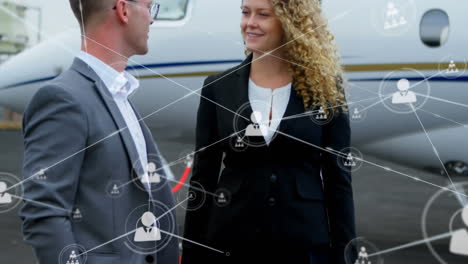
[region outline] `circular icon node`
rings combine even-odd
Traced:
[[[350,241],[345,248],[345,260],[346,264],[383,264],[384,262],[383,257],[379,253],[379,249],[372,243],[366,239],[362,237],[358,237]]]
[[[151,154],[147,156],[147,162],[145,165],[141,160],[137,160],[133,166],[133,169],[131,173],[133,181],[139,189],[145,191],[149,191],[154,192],[160,190],[167,185],[168,180],[167,179],[166,171],[165,171],[162,158],[155,154]]]
[[[36,181],[46,181],[48,178],[46,173],[46,169],[41,169],[35,173],[34,176],[33,176]]]
[[[214,194],[213,198],[216,205],[220,207],[224,207],[228,205],[230,203],[231,199],[231,194],[228,190],[223,188],[218,188]]]
[[[464,75],[468,67],[468,62],[466,58],[462,58],[462,60],[457,60],[457,57],[450,55],[448,55],[441,60],[438,65],[438,69],[440,73],[444,78],[451,79],[456,79]]]
[[[371,19],[371,24],[378,33],[384,36],[388,36],[389,37],[402,35],[408,31],[411,27],[416,24],[416,17],[417,9],[414,0],[393,0],[389,1],[378,1],[374,4],[372,4],[370,19]]]
[[[0,214],[13,210],[22,200],[23,194],[23,187],[22,183],[15,175],[8,173],[0,172]],[[36,184],[34,183],[28,183],[31,184]],[[34,177],[36,176],[31,176]]]
[[[174,237],[173,236],[176,228],[175,217],[175,212],[171,212],[169,208],[159,201],[151,200],[151,204],[143,204],[134,209],[128,216],[125,223],[125,231],[127,235],[124,244],[131,250],[136,253],[144,255],[153,254],[164,249]]]
[[[83,220],[84,214],[83,209],[76,206],[72,209],[71,216],[71,220],[74,222],[81,222]]]
[[[420,71],[406,68],[401,70],[407,74],[411,74],[413,77],[402,77],[402,71],[395,71],[388,74],[381,83],[379,89],[379,96],[382,102],[387,109],[397,114],[404,114],[413,113],[424,106],[430,96],[431,88],[427,78]]]
[[[229,139],[229,145],[232,150],[236,152],[241,152],[245,151],[248,147],[248,146],[244,141],[244,135],[233,134]]]
[[[364,121],[367,115],[367,111],[365,107],[363,105],[359,104],[354,104],[350,106],[349,107],[349,112],[350,120],[354,123],[359,123]]]
[[[178,161],[180,161],[186,167],[192,167],[195,155],[195,151],[193,148],[187,147],[182,150],[178,156],[177,162]]]
[[[85,264],[87,260],[87,253],[86,249],[82,246],[78,244],[67,245],[64,249],[62,249],[59,255],[58,262],[60,264]]]
[[[363,156],[361,152],[357,149],[353,147],[347,147],[343,149],[342,149],[338,155],[338,159],[337,160],[339,167],[345,170],[350,172],[354,172],[360,169],[362,165],[363,161]]]
[[[270,137],[270,141],[274,140],[277,134],[276,131],[270,128],[270,121],[273,121],[273,118],[277,118],[276,109],[271,109],[271,106],[262,101],[253,100],[242,105],[236,112],[234,116],[233,123],[234,133],[237,137],[234,143],[234,149],[238,139],[241,138],[242,142],[239,141],[239,146],[262,147],[268,145],[264,137]],[[270,113],[272,110],[272,120],[269,120],[269,116],[265,116],[261,113]],[[251,107],[255,106],[253,110]]]
[[[442,188],[430,198],[424,208],[421,221],[423,237],[430,252],[437,260],[440,264],[459,263],[465,263],[468,256],[468,187],[468,182],[458,182]]]
[[[180,203],[184,201],[186,201],[187,202],[181,204],[181,207],[188,211],[193,211],[197,210],[202,207],[205,202],[206,198],[206,192],[202,185],[200,183],[196,182],[192,181],[194,182],[191,182],[191,186],[186,196],[184,192],[178,192],[176,196],[178,203]]]
[[[333,108],[325,108],[321,106],[317,109],[311,110],[306,112],[305,114],[307,114],[312,122],[320,126],[325,125],[331,122],[332,121],[335,114]]]
[[[118,198],[122,196],[122,195],[125,191],[125,186],[122,182],[115,180],[111,181],[106,185],[106,193],[109,197],[114,198]]]

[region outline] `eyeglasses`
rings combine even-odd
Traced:
[[[149,9],[150,16],[151,16],[154,21],[156,19],[159,12],[160,6],[161,5],[153,0]],[[137,2],[136,0],[124,0],[126,1],[138,3]],[[117,8],[116,4],[113,8],[115,10]]]

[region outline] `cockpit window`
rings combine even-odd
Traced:
[[[180,20],[184,18],[186,14],[187,9],[187,5],[189,0],[158,0],[156,1],[160,4],[160,8],[157,20]]]

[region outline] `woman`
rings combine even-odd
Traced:
[[[246,60],[238,66],[223,73],[207,77],[198,112],[195,158],[185,225],[185,238],[197,243],[184,241],[183,264],[204,263],[344,263],[344,251],[347,243],[355,237],[354,212],[350,172],[338,164],[338,157],[325,148],[330,147],[339,152],[350,146],[350,130],[345,98],[341,83],[342,72],[332,36],[327,29],[317,0],[243,0],[241,28],[248,56]],[[220,176],[221,160],[224,166]]]

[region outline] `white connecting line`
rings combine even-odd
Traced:
[[[372,257],[381,255],[393,252],[412,247],[416,246],[430,242],[447,238],[452,236],[454,232],[450,232],[448,233],[447,233],[431,237],[431,238],[420,240],[399,246],[369,254],[368,257]]]
[[[134,233],[138,230],[136,229],[133,230],[128,232],[115,238],[101,244],[85,251],[79,254],[78,257],[86,254],[99,248],[125,237]],[[189,198],[186,198],[186,199],[179,203],[157,218],[156,217],[156,221],[157,221],[167,214],[174,210],[182,204],[186,202]],[[158,230],[162,233],[185,240],[192,242],[191,240],[185,239],[175,234],[174,234],[160,229]],[[222,253],[222,251],[220,250],[214,249],[210,247],[197,243],[199,245],[204,247],[209,248]]]
[[[427,132],[422,122],[417,113],[416,109],[414,108],[413,104],[410,104],[410,108],[411,107],[421,126],[427,138],[431,145],[435,155],[436,155],[449,180],[453,187],[455,191],[456,190],[455,186],[445,166],[445,165],[441,159],[439,154]]]
[[[186,88],[191,91],[191,92],[183,97],[164,107],[146,116],[140,120],[139,121],[143,120],[148,117],[154,114],[179,101],[184,99],[193,94],[202,89],[203,87],[197,90],[192,91],[188,88],[184,86]],[[383,167],[377,164],[372,163],[361,159],[363,161],[380,167],[386,170],[392,171],[399,174],[404,175],[413,179],[420,181],[425,182],[415,177],[409,176],[390,169],[386,167]],[[111,134],[107,137],[99,141],[88,147],[86,148],[88,148],[110,137],[120,133],[123,130],[127,128],[124,128]],[[84,150],[75,153],[71,156],[47,168],[46,170],[51,168],[55,166],[69,158],[79,153]],[[444,187],[438,186],[434,184],[427,182],[425,183],[450,191],[455,192],[451,190]],[[212,82],[212,83],[216,82],[232,73],[227,74],[224,76]],[[149,70],[163,77],[165,77],[164,76],[147,68]],[[223,106],[220,107],[222,107],[231,112],[232,112],[237,115],[237,113],[235,113],[229,109],[227,109]],[[287,136],[292,137],[292,136],[287,135],[284,133],[278,131],[278,133],[283,134]],[[0,7],[1,10],[2,8],[5,12],[9,12],[8,11],[2,7]],[[171,81],[175,83],[177,83],[167,78],[166,79]],[[307,142],[302,142],[311,145],[313,145]],[[198,244],[197,243],[193,241],[189,241],[196,244]],[[220,251],[213,249],[214,250],[222,253],[222,251]],[[301,37],[304,35],[310,33],[308,32],[304,34]],[[294,138],[297,140],[301,141],[300,139]],[[349,13],[349,11],[344,13],[345,14]],[[285,44],[284,45],[290,44],[289,43],[289,42]],[[217,104],[219,103],[213,102],[211,102]],[[267,55],[272,55],[270,54],[264,54]],[[14,187],[10,187],[9,189],[13,188]],[[322,149],[322,150],[327,151],[327,150]],[[122,235],[124,236],[128,235],[127,233],[126,235]],[[278,49],[282,47],[282,46],[278,48]],[[259,59],[263,57],[263,56],[259,58]],[[335,154],[336,156],[336,153],[332,153]],[[346,154],[341,154],[344,155]],[[34,176],[37,174],[33,175]],[[34,177],[29,177],[32,178]]]
[[[388,167],[385,167],[370,161],[368,161],[358,157],[352,157],[355,159],[366,163],[383,169],[387,171],[393,172],[400,175],[405,176],[412,179],[416,181],[422,182],[435,187],[466,197],[468,197],[468,195],[456,191],[443,186],[438,185],[407,174],[394,170]],[[339,157],[345,157],[349,154],[348,153],[344,153],[333,149],[328,147],[324,148],[303,140],[280,131],[277,131],[277,133],[295,140],[302,143],[318,149],[335,155]]]
[[[103,45],[83,35],[81,36],[91,41],[130,61],[154,73],[159,75],[168,80],[190,91],[190,93],[157,110],[138,120],[135,122],[139,122],[176,103],[194,94],[198,94],[203,98],[217,105],[234,114],[246,119],[245,117],[239,115],[233,111],[214,101],[199,94],[198,91],[220,80],[233,73],[233,71],[198,89],[192,91],[191,89],[166,77],[163,75],[148,68],[143,65],[139,64],[134,61]],[[46,171],[50,169],[93,146],[119,133],[128,128],[129,127],[125,127],[112,133],[108,136],[88,146],[83,149],[78,151],[56,163],[42,170]],[[18,20],[24,24],[28,27],[40,34],[44,34],[38,31],[32,26],[23,19],[18,16],[4,7],[0,6],[0,10],[2,10],[11,16]],[[326,25],[326,24],[319,26],[280,46],[269,52],[273,52],[279,49],[316,30],[316,29]],[[7,191],[17,186],[22,184],[27,181],[39,174],[39,171],[31,176],[10,187],[5,191]],[[349,10],[342,13],[331,20],[330,21],[336,20],[337,18],[341,18],[350,12]],[[247,66],[255,61],[261,59],[269,54],[265,54],[238,69],[237,70]],[[64,45],[59,44],[60,48]],[[70,49],[65,48],[66,52]],[[73,52],[70,53],[74,54]]]

